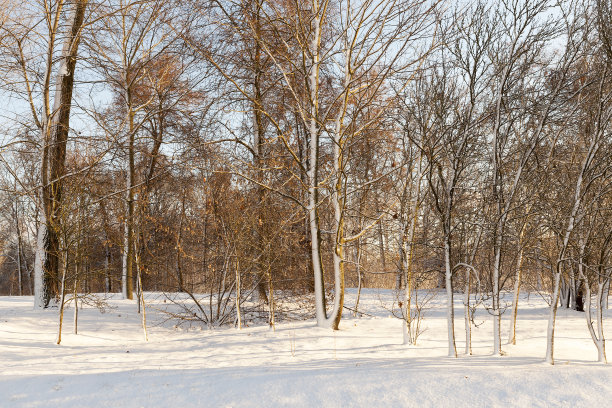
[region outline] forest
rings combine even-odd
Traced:
[[[608,0],[180,0],[0,0],[0,291],[1,296],[30,296],[35,310],[60,314],[59,344],[64,311],[71,302],[102,305],[109,294],[130,300],[146,331],[147,294],[155,293],[173,306],[171,320],[196,322],[209,329],[249,325],[273,326],[290,318],[285,306],[290,302],[298,319],[313,319],[317,327],[342,332],[345,317],[369,313],[368,304],[360,305],[361,291],[379,287],[393,293],[393,315],[402,322],[404,345],[417,344],[430,293],[439,297],[446,326],[439,333],[448,357],[472,353],[471,333],[478,325],[474,310],[483,308],[492,330],[488,333],[493,356],[504,356],[506,344],[514,344],[524,292],[546,301],[545,362],[555,364],[555,330],[561,309],[578,311],[600,362],[606,362],[604,327],[612,274],[612,1]],[[501,317],[510,327],[507,340]],[[346,288],[355,288],[349,304]]]

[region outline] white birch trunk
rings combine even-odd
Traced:
[[[501,344],[501,318],[500,295],[500,284],[499,280],[500,276],[500,272],[499,268],[501,263],[501,245],[495,249],[495,257],[493,271],[493,287],[492,306],[494,338],[494,348],[493,353],[498,356],[503,355]]]
[[[448,342],[448,357],[457,357],[454,328],[454,304],[452,278],[452,269],[450,255],[451,257],[450,248],[450,244],[447,236],[444,243],[445,263],[445,277],[447,300],[447,320]]]
[[[129,239],[128,220],[126,220],[124,227],[124,236],[122,260],[122,299],[128,299],[128,255]]]
[[[109,251],[108,243],[105,243],[104,247],[105,251],[104,266],[104,275],[105,289],[105,293],[109,293],[111,289],[110,272],[110,249]],[[108,242],[108,237],[106,239]]]
[[[322,263],[320,251],[320,234],[318,214],[318,154],[319,144],[318,111],[318,104],[320,57],[320,26],[318,2],[313,0],[313,36],[309,45],[312,60],[308,79],[310,90],[310,112],[308,132],[309,136],[308,185],[308,202],[307,206],[311,239],[311,258],[313,269],[315,289],[315,307],[317,326],[326,327],[327,314],[326,313]]]
[[[134,139],[134,113],[132,110],[131,93],[128,89],[126,99],[128,104],[127,111],[127,119],[129,128],[128,141],[128,166],[126,178],[126,200],[123,249],[122,264],[122,293],[123,299],[133,299],[133,274],[134,234],[134,192],[133,190],[135,178],[134,169],[135,164]],[[128,83],[127,75],[124,82]]]
[[[73,287],[74,310],[73,319],[73,334],[78,334],[78,290],[77,292],[78,284],[78,278],[77,280],[78,273],[76,277],[75,275],[75,279]]]
[[[465,355],[472,355],[471,330],[470,302],[470,269],[466,267],[466,279],[464,295],[464,312],[465,334],[466,338],[465,345]]]
[[[596,344],[598,352],[598,362],[607,363],[607,360],[605,350],[605,341],[603,323],[603,297],[605,292],[604,288],[605,284],[600,282],[598,285],[597,302],[597,309],[596,313],[597,319],[598,338]]]
[[[577,215],[582,201],[584,176],[590,166],[594,156],[599,148],[599,141],[595,137],[591,143],[582,164],[580,173],[576,181],[574,197],[574,203],[568,221],[562,245],[558,255],[555,271],[554,281],[550,307],[547,331],[547,346],[545,360],[547,363],[554,364],[554,334],[556,314],[557,310],[559,297],[561,276],[561,265],[564,260],[566,250],[569,244],[570,237],[575,226]]]
[[[519,250],[517,262],[514,286],[513,295],[512,313],[510,323],[510,331],[508,343],[511,344],[516,345],[516,325],[521,284],[523,264],[524,254],[524,240],[527,224],[527,219],[522,226],[519,238]],[[530,211],[528,207],[527,212]]]
[[[37,243],[35,255],[34,274],[34,308],[44,308],[48,306],[48,291],[49,289],[44,281],[44,266],[46,255],[46,248],[45,243],[48,234],[46,218],[43,211],[40,212],[40,221],[37,233]]]
[[[515,276],[515,280],[514,284],[513,295],[512,314],[511,315],[509,337],[508,343],[511,344],[516,345],[516,325],[518,310],[518,306],[520,294],[521,280],[522,276],[522,271],[523,249],[521,248],[518,255],[517,268]]]
[[[13,213],[15,224],[15,230],[17,238],[17,254],[16,254],[18,281],[18,292],[19,296],[23,296],[23,279],[22,260],[21,256],[22,252],[22,246],[21,231],[19,221],[18,206],[18,202],[17,197],[15,197],[14,210],[14,215]]]
[[[605,352],[605,339],[603,331],[602,296],[604,291],[603,289],[604,285],[600,282],[598,285],[598,291],[596,297],[597,308],[596,313],[597,331],[593,326],[592,303],[592,296],[589,279],[584,275],[582,265],[581,263],[579,266],[579,274],[584,279],[585,283],[586,298],[585,301],[585,316],[587,327],[596,348],[598,356],[598,362],[607,363]]]
[[[239,263],[237,259],[236,262],[236,300],[235,304],[237,316],[237,326],[240,331],[242,327],[241,314],[240,302],[241,298],[241,276],[239,268]]]
[[[146,319],[146,309],[145,304],[144,293],[142,289],[142,280],[140,271],[139,267],[137,273],[138,284],[140,289],[139,292],[139,297],[140,303],[142,307],[142,324],[144,340],[148,342],[148,335]]]
[[[358,239],[356,243],[356,252],[355,259],[356,271],[358,279],[358,284],[357,293],[354,310],[354,317],[358,317],[358,310],[360,299],[363,282],[362,278],[361,263],[361,257],[362,253],[361,248],[361,239]]]
[[[554,334],[557,306],[559,298],[560,280],[560,273],[555,273],[553,285],[553,290],[551,298],[551,305],[550,305],[548,322],[547,331],[547,346],[545,360],[547,363],[554,364]]]

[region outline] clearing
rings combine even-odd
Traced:
[[[556,366],[544,364],[547,305],[538,295],[522,296],[517,325],[517,346],[504,345],[505,357],[492,357],[492,322],[485,309],[479,310],[473,330],[473,356],[463,356],[464,340],[463,307],[459,299],[456,304],[456,328],[458,358],[447,358],[446,326],[443,293],[438,294],[429,304],[422,325],[424,330],[415,346],[402,345],[401,321],[392,317],[386,309],[393,303],[393,291],[365,290],[359,308],[371,315],[355,318],[346,310],[338,332],[314,327],[314,320],[278,323],[275,332],[262,325],[237,329],[229,327],[210,330],[197,327],[177,327],[155,308],[164,306],[158,294],[147,294],[152,308],[148,310],[149,342],[144,341],[135,302],[112,298],[106,314],[87,306],[79,312],[79,335],[72,334],[72,307],[66,310],[62,345],[56,345],[57,311],[33,311],[31,297],[0,297],[0,407],[260,407],[299,406],[322,407],[417,407],[566,406],[570,407],[605,406],[612,402],[612,367],[596,363],[596,350],[589,336],[583,313],[559,308],[555,345]],[[606,312],[606,338],[612,338],[612,309]],[[345,305],[353,307],[356,292],[349,289]],[[502,326],[507,336],[508,311]]]

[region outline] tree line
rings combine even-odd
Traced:
[[[404,342],[414,343],[419,333],[421,289],[442,289],[447,299],[448,355],[457,357],[454,296],[463,296],[466,352],[470,354],[474,307],[484,304],[493,320],[493,353],[502,355],[502,314],[510,315],[510,342],[514,342],[520,290],[537,292],[550,302],[546,360],[553,364],[555,320],[558,306],[583,311],[600,360],[606,361],[602,311],[606,309],[612,273],[612,3],[608,0],[508,0],[456,2],[437,0],[215,0],[211,1],[119,0],[2,0],[0,11],[0,93],[7,102],[2,109],[0,290],[5,294],[33,295],[36,308],[63,307],[70,292],[75,299],[88,294],[118,292],[144,309],[143,291],[186,294],[178,302],[188,316],[211,326],[237,323],[247,304],[258,303],[273,327],[278,299],[309,296],[318,327],[340,328],[346,285],[397,288],[396,312],[404,322]]]

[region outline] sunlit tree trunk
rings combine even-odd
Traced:
[[[65,37],[60,59],[60,67],[57,73],[53,109],[47,113],[42,126],[41,196],[41,216],[38,232],[34,272],[35,307],[44,308],[48,307],[54,299],[59,298],[59,231],[61,227],[60,215],[62,204],[63,177],[65,173],[66,146],[68,137],[75,69],[77,60],[78,50],[88,0],[75,0],[72,4],[72,8],[69,19],[68,32]],[[52,61],[48,60],[48,72],[50,76]],[[61,8],[62,2],[57,6]]]

